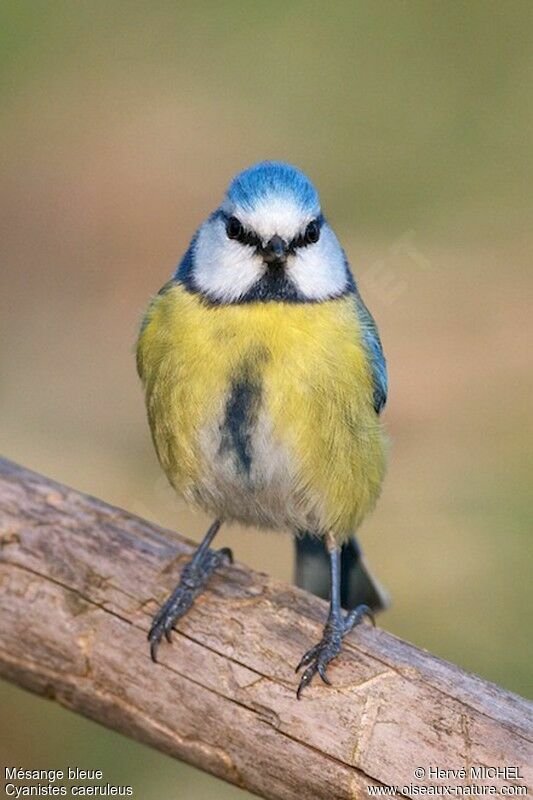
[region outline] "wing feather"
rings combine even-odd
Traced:
[[[380,414],[386,404],[388,388],[388,380],[386,362],[377,326],[372,316],[358,292],[355,293],[357,310],[362,329],[363,342],[370,362],[374,387],[373,397],[376,414]]]

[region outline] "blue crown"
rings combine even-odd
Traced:
[[[230,185],[227,192],[227,197],[234,205],[250,212],[256,207],[257,203],[270,196],[286,196],[292,198],[304,211],[308,211],[313,214],[318,214],[320,210],[320,203],[317,191],[305,174],[290,164],[277,161],[263,161],[252,166],[235,176]]]

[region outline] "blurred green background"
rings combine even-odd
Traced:
[[[6,1],[0,6],[1,120],[0,404],[1,450],[10,458],[198,539],[207,523],[172,496],[152,451],[132,355],[136,330],[146,303],[170,275],[196,226],[217,205],[233,172],[269,156],[295,162],[317,182],[326,212],[346,248],[365,297],[380,326],[390,368],[390,399],[385,418],[392,442],[389,472],[380,504],[361,534],[370,564],[393,595],[393,607],[379,622],[388,630],[522,694],[531,694],[531,547],[529,538],[531,465],[532,299],[533,2],[500,2],[236,2]],[[103,769],[108,781],[133,783],[138,799],[245,797],[242,792],[5,684],[0,686],[2,761],[34,768],[73,765]],[[288,581],[292,575],[291,539],[233,529],[220,535],[242,561]]]

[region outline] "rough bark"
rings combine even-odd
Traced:
[[[368,796],[367,786],[425,784],[414,776],[415,767],[453,769],[474,765],[519,766],[524,776],[514,783],[531,784],[533,714],[531,703],[366,624],[347,636],[343,653],[330,667],[331,688],[316,680],[297,702],[294,668],[303,652],[319,639],[327,607],[322,601],[238,564],[223,569],[209,581],[209,589],[180,624],[172,645],[162,642],[157,666],[149,658],[146,636],[152,613],[175,584],[182,566],[191,551],[191,543],[132,515],[0,459],[0,675],[28,689],[53,698],[65,706],[261,796],[281,800],[343,800]],[[469,778],[449,783],[477,783]]]

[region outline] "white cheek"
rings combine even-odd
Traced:
[[[227,238],[224,225],[218,222],[209,222],[204,225],[200,232],[196,243],[195,254],[194,282],[197,288],[213,299],[224,301],[236,300],[248,291],[263,275],[264,266],[261,258],[254,255],[251,249]]]
[[[340,294],[346,289],[348,277],[343,253],[334,234],[329,227],[324,226],[319,241],[315,244],[299,249],[296,256],[290,259],[289,276],[299,290],[306,298],[314,300],[322,300]]]

